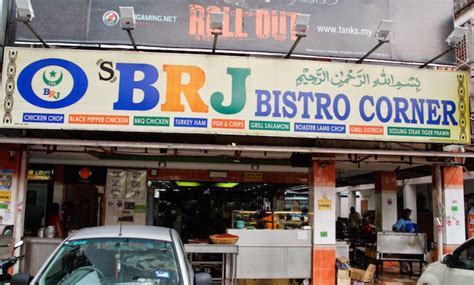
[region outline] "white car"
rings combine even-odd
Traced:
[[[474,238],[471,238],[458,247],[452,254],[446,254],[441,262],[438,261],[430,264],[429,265],[418,280],[416,285],[435,285],[460,284],[458,285],[467,284],[474,284]]]
[[[194,274],[188,261],[178,233],[174,229],[148,226],[107,226],[83,229],[73,234],[61,243],[55,251],[44,264],[30,284],[45,285],[61,284],[66,285],[92,285],[99,284],[103,285],[110,284],[133,285],[209,285],[212,277],[207,273],[200,273]],[[30,277],[26,274],[19,274],[12,277],[12,284],[28,284]]]

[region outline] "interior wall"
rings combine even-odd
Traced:
[[[374,211],[375,209],[375,191],[373,190],[363,190],[365,191],[360,191],[360,200],[367,200],[368,202],[368,210],[370,211]]]
[[[375,210],[375,190],[371,190],[367,192],[369,192],[369,199],[368,199],[369,201],[368,206],[369,210]]]
[[[53,203],[57,203],[61,206],[63,202],[64,184],[64,166],[62,165],[56,165],[54,171],[54,184],[53,199]]]
[[[474,205],[474,179],[470,179],[472,180],[464,180],[464,189],[465,205],[465,209],[468,209],[472,206],[470,205]]]
[[[347,196],[341,196],[340,209],[341,207],[340,216],[340,217],[347,218],[348,218],[349,214],[349,200]]]
[[[474,194],[474,179],[470,180],[464,180],[464,191],[465,195],[472,194]]]

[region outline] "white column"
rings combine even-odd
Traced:
[[[361,195],[360,191],[355,191],[355,206],[354,206],[357,212],[361,214],[362,214],[361,211]]]
[[[410,184],[409,181],[406,181],[407,184],[404,186],[403,191],[403,199],[404,203],[403,205],[404,209],[407,208],[411,209],[412,213],[411,214],[411,219],[413,223],[417,223],[417,200],[416,185]],[[405,180],[404,183],[405,185]]]
[[[336,189],[335,185],[336,169],[334,161],[313,161],[310,176],[309,198],[310,204],[310,208],[309,223],[312,229],[313,242],[312,263],[312,285],[335,285],[336,277],[336,240],[335,236],[336,230],[335,224],[336,214],[335,202],[336,198]]]
[[[445,166],[443,169],[443,190],[444,210],[445,214],[444,218],[445,222],[444,243],[445,251],[449,251],[464,242],[466,238],[465,223],[464,198],[464,191],[463,168],[462,166],[457,166],[449,167]]]
[[[335,205],[336,209],[336,214],[335,219],[337,220],[338,217],[341,217],[341,193],[336,193]]]
[[[23,151],[20,154],[20,167],[17,180],[18,182],[14,196],[13,200],[14,210],[13,209],[14,217],[14,234],[13,239],[14,243],[20,241],[23,237],[24,230],[25,208],[26,203],[27,179],[27,172],[28,156],[27,152]],[[20,256],[20,247],[14,252],[14,256]],[[18,272],[19,266],[18,262],[14,267],[14,272]]]
[[[340,205],[340,216],[346,218],[348,218],[349,214],[348,197],[346,196],[341,196]]]
[[[350,189],[348,192],[348,210],[352,207],[356,207],[356,191],[352,191]]]
[[[397,194],[396,175],[394,171],[388,171],[386,172],[376,172],[375,179],[376,212],[376,225],[378,230],[391,231],[393,224],[395,224],[397,220]]]

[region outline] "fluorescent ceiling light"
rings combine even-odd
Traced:
[[[222,183],[218,183],[214,184],[214,186],[222,188],[232,188],[238,185],[239,185],[239,183],[231,182],[220,182]]]
[[[201,183],[197,182],[189,181],[177,181],[175,182],[177,186],[182,187],[196,187],[201,186]]]

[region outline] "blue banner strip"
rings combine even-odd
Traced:
[[[323,124],[301,123],[295,123],[294,126],[294,131],[297,132],[305,132],[326,133],[337,133],[342,134],[346,133],[346,127],[345,125],[335,124]]]
[[[23,113],[23,116],[22,121],[24,122],[45,123],[56,123],[60,124],[64,123],[64,114],[54,114],[34,113]]]
[[[207,128],[208,124],[208,120],[205,118],[174,118],[174,126],[177,127],[183,127],[202,128]]]

